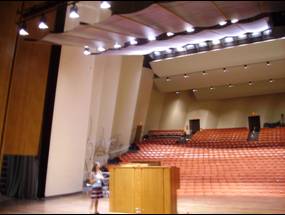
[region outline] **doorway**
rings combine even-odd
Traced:
[[[191,135],[197,133],[195,132],[200,131],[200,119],[193,119],[189,121],[190,127],[190,131],[191,131],[190,133]]]

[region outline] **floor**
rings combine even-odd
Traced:
[[[200,197],[197,196],[193,197],[184,197],[178,199],[178,213],[203,214],[285,214],[285,199],[280,197],[266,197],[262,196],[258,197],[250,196],[239,196],[241,197],[233,196],[232,197],[226,196],[202,196]],[[64,197],[52,198],[40,201],[12,201],[10,200],[0,203],[0,213],[14,214],[17,213],[28,213],[35,214],[39,213],[43,214],[54,213],[65,214],[63,213],[80,214],[89,214],[89,204],[90,204],[88,196],[84,194],[78,194],[76,195],[68,196]],[[108,207],[109,209],[108,199],[103,199],[100,204],[99,208],[101,213],[109,213]]]

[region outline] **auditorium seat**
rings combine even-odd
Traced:
[[[237,128],[235,129],[209,129],[201,131],[195,134],[192,140],[185,144],[178,144],[170,138],[165,138],[154,140],[148,140],[140,143],[140,151],[133,153],[126,153],[120,157],[123,162],[140,161],[160,161],[162,165],[168,165],[180,167],[181,185],[177,195],[184,196],[207,196],[211,195],[240,196],[261,196],[268,195],[281,197],[285,197],[285,164],[284,160],[285,156],[285,128],[267,129],[261,129],[261,135],[258,141],[247,141],[248,130],[245,128]]]

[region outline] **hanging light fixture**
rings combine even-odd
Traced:
[[[100,8],[103,9],[107,9],[111,8],[111,6],[109,2],[107,1],[102,1],[100,5]]]
[[[26,23],[22,23],[20,26],[19,30],[19,34],[22,36],[28,36],[29,34],[27,30]]]
[[[71,6],[70,10],[69,17],[73,19],[79,18],[80,17],[78,12],[78,8],[76,4],[75,3]]]
[[[40,21],[38,27],[38,28],[42,30],[45,30],[49,28],[46,22],[46,19],[44,15],[42,15],[41,19],[40,17]]]

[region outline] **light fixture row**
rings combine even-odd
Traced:
[[[191,74],[194,74],[192,73],[186,74],[188,73],[186,73],[182,76],[186,79],[187,79],[189,78]],[[204,76],[208,75],[208,72],[204,70],[205,71],[203,71],[200,73]],[[222,70],[224,73],[228,72],[228,69],[224,67]],[[171,77],[166,77],[165,81],[166,80],[168,82],[172,81],[171,80]],[[270,60],[269,62],[268,60],[266,63],[266,66],[270,66],[271,64]],[[248,69],[248,65],[243,65],[243,66],[245,70]],[[197,73],[196,71],[195,73]]]
[[[223,87],[232,88],[236,86],[232,84],[228,84]],[[274,79],[270,79],[269,78],[268,83],[274,83],[275,81]],[[214,91],[216,88],[212,86],[208,89],[211,91]],[[254,82],[250,81],[248,83],[249,86],[253,86],[254,84]],[[199,90],[197,89],[192,89],[192,92],[196,93],[194,92],[199,92]],[[176,94],[180,94],[180,91],[176,91]]]
[[[73,3],[71,7],[70,8],[69,14],[69,18],[74,19],[76,19],[80,17],[78,10],[78,5],[77,7],[76,3]],[[24,22],[20,24],[19,29],[19,35],[24,36],[28,36],[29,34],[27,27],[25,22]],[[43,15],[42,15],[39,22],[38,27],[39,29],[44,30],[45,30],[49,28],[46,21],[46,17]],[[111,6],[109,2],[107,1],[101,1],[100,7],[103,9],[109,9]]]

